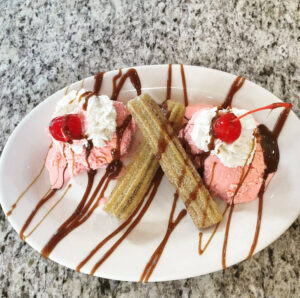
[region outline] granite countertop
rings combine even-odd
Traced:
[[[23,117],[48,96],[72,82],[79,80],[100,71],[135,65],[173,63],[200,65],[239,74],[266,88],[281,98],[290,100],[294,105],[294,110],[300,117],[300,7],[296,0],[270,0],[192,1],[168,0],[164,1],[80,0],[49,1],[43,0],[1,0],[0,5],[0,95],[1,99],[0,124],[2,131],[0,138],[0,150],[2,151],[8,137]],[[42,257],[19,238],[0,210],[0,297],[80,297],[230,297],[300,297],[299,273],[300,269],[300,222],[299,218],[278,240],[249,260],[226,270],[204,276],[178,281],[143,284],[114,281],[79,274]]]

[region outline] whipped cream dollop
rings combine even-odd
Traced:
[[[256,139],[254,135],[254,131],[256,128],[256,121],[251,114],[240,119],[242,129],[239,138],[231,144],[226,143],[217,138],[215,140],[215,148],[211,152],[212,155],[216,155],[225,166],[232,167],[244,166],[247,160],[247,164],[251,163],[256,147]],[[195,113],[191,119],[194,123],[194,125],[191,134],[191,138],[195,145],[201,150],[207,152],[209,151],[208,146],[211,140],[210,130],[211,128],[211,123],[217,112],[217,107],[212,108],[203,109]],[[237,116],[241,116],[248,111],[243,109],[232,108],[229,112],[231,112]],[[229,111],[224,109],[219,111],[219,116]]]
[[[86,99],[81,95],[86,92],[85,88],[78,91],[73,90],[68,93],[57,103],[54,117],[61,116],[67,114],[80,114],[84,120],[84,133],[89,141],[91,139],[95,147],[101,147],[105,146],[107,142],[111,140],[116,130],[116,121],[117,113],[112,101],[108,96],[104,95],[98,96],[94,95],[89,98],[86,112],[83,109],[83,105]],[[80,154],[83,150],[83,146],[87,146],[87,139],[77,141],[74,141],[72,145],[68,144],[76,154]]]
[[[106,95],[99,96],[92,96],[89,100],[87,108],[87,112],[86,119],[87,122],[86,131],[88,138],[92,140],[95,147],[101,147],[106,145],[106,142],[111,140],[116,130],[116,117],[117,115],[116,110],[113,105],[113,101]]]

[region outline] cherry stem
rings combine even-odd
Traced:
[[[255,109],[244,114],[236,118],[231,122],[233,122],[237,121],[246,116],[255,112],[262,111],[260,110],[270,109],[272,110],[278,108],[283,107],[287,109],[290,109],[294,106],[290,103],[275,103],[259,108]]]

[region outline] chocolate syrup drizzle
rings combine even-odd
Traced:
[[[160,106],[166,119],[170,118],[169,117],[169,114],[167,106],[167,100],[169,100],[171,96],[172,76],[172,64],[169,64],[168,68],[167,87],[166,96],[165,100]],[[160,133],[160,137],[158,141],[158,149],[156,155],[156,159],[159,160],[161,159],[161,156],[165,151],[168,145],[168,143],[165,139],[163,133],[166,129],[167,130],[168,123],[167,120],[164,124],[163,122],[162,128]]]
[[[16,200],[12,205],[10,210],[7,212],[6,216],[10,216],[20,200],[21,200],[28,191],[39,179],[43,172],[45,168],[46,160],[50,149],[51,149],[53,145],[52,141],[48,148],[48,150],[41,169],[37,176],[33,179],[33,180],[19,196]]]
[[[199,255],[202,255],[206,250],[213,238],[215,234],[218,229],[221,222],[218,222],[215,226],[212,233],[211,234],[209,238],[203,248],[202,247],[202,242],[203,232],[199,232],[199,238],[198,251]],[[222,216],[224,216],[227,211],[229,207],[229,205],[226,205],[226,207],[223,212]]]
[[[211,139],[209,145],[208,143],[208,148],[209,152],[215,149],[215,141],[216,137],[213,127],[214,121],[219,117],[220,111],[223,108],[220,106],[218,106],[216,111],[216,115],[213,118],[211,122],[210,130],[209,134],[210,132]]]
[[[245,81],[245,78],[241,77],[242,76],[237,76],[235,80],[231,86],[231,87],[225,99],[225,100],[221,106],[224,110],[232,105],[232,101],[234,96],[239,90],[243,85]]]
[[[137,95],[140,95],[141,93],[141,84],[140,79],[137,72],[134,68],[131,68],[121,77],[119,83],[114,87],[111,98],[113,100],[117,100],[118,98],[118,96],[127,78],[130,78],[130,80],[137,93]],[[117,79],[118,78],[120,74],[120,70],[119,69],[119,74],[117,75]]]
[[[22,228],[19,233],[20,238],[23,239],[24,239],[24,233],[27,228],[38,211],[47,201],[53,197],[57,190],[58,189],[54,189],[49,192],[51,193],[47,192],[46,194],[38,203],[35,208],[31,213],[25,222]]]
[[[114,93],[117,91],[115,91],[117,86],[117,81],[122,75],[122,69],[120,68],[118,73],[114,76],[112,80],[113,87],[112,96],[111,94],[111,99],[115,98],[114,97]]]
[[[140,209],[142,205],[150,190],[150,186],[149,188],[145,195],[134,211],[124,223],[122,224],[110,234],[100,242],[97,245],[88,255],[84,260],[80,262],[76,269],[77,272],[80,272],[81,268],[89,261],[102,246],[116,235],[122,231],[125,227],[129,225],[129,224]]]
[[[106,72],[101,72],[97,74],[94,77],[95,82],[94,83],[94,92],[97,96],[98,95],[101,89],[103,78],[103,77],[105,73]]]
[[[27,192],[37,181],[42,174],[45,168],[45,160],[40,171],[36,177],[33,180],[19,196],[16,201],[12,204],[11,209],[7,212],[6,216],[10,216],[11,215],[13,211],[16,207],[18,203]]]
[[[262,217],[263,205],[263,198],[266,187],[266,181],[269,175],[270,174],[276,172],[278,167],[280,155],[277,140],[286,120],[288,115],[290,111],[290,108],[286,108],[281,114],[278,119],[272,133],[265,125],[259,125],[258,128],[260,138],[261,145],[263,149],[264,159],[266,166],[263,177],[263,182],[259,191],[258,197],[259,201],[258,214],[256,228],[254,238],[248,255],[246,259],[247,260],[252,256],[256,247],[259,235]]]
[[[171,94],[172,78],[172,64],[169,64],[168,69],[167,87],[166,96],[165,101],[169,100],[171,98]]]
[[[166,121],[167,122],[163,123],[160,134],[160,139],[159,137],[157,148],[157,152],[155,156],[157,160],[160,160],[162,155],[165,151],[168,145],[168,143],[164,136],[164,131],[166,131],[168,127],[168,122]]]
[[[181,74],[183,87],[184,99],[184,105],[187,106],[188,106],[189,103],[188,98],[187,91],[186,80],[185,75],[184,68],[183,64],[180,64]]]
[[[159,138],[158,145],[158,149],[156,154],[156,158],[158,161],[161,157],[161,156],[165,151],[168,145],[168,143],[165,139],[164,135],[163,134],[164,131],[168,131],[167,127],[169,122],[165,121],[167,122],[162,125],[161,133],[161,137]],[[162,109],[167,119],[169,118],[167,111],[166,103],[168,99],[170,99],[171,95],[172,77],[172,64],[169,64],[168,70],[167,87],[166,97],[165,101],[161,104]],[[183,66],[182,64],[180,65],[181,71],[181,75],[183,87],[184,101],[185,106],[189,105],[188,104],[188,99],[186,85],[185,75]],[[171,140],[174,136],[175,135],[170,135]]]
[[[44,221],[47,217],[56,207],[63,199],[68,192],[72,186],[72,184],[67,184],[69,185],[65,188],[63,193],[59,198],[47,211],[42,218],[38,220],[38,221],[28,234],[23,236],[23,238],[24,240],[34,233],[34,232]],[[51,189],[52,188],[50,188],[47,193],[48,194],[50,193]]]
[[[85,96],[85,101],[82,107],[84,111],[85,110],[86,112],[88,104],[89,100],[92,96],[97,95],[96,93],[92,92],[91,92]]]
[[[174,195],[174,198],[171,211],[170,214],[167,229],[165,235],[163,239],[156,249],[152,255],[143,272],[141,276],[139,281],[142,282],[148,282],[148,281],[158,262],[162,254],[168,240],[170,236],[176,227],[185,216],[187,213],[186,209],[181,210],[175,220],[173,219],[176,206],[178,198],[178,191],[176,191]]]
[[[144,198],[146,197],[150,190],[151,189],[152,189],[148,198],[148,199],[140,212],[132,223],[127,229],[124,233],[111,247],[103,256],[93,267],[90,273],[90,275],[94,275],[96,271],[107,259],[115,250],[129,234],[141,220],[148,209],[154,198],[162,179],[163,175],[163,173],[161,169],[159,169],[156,174]],[[96,252],[95,248],[90,254],[82,263],[86,263],[90,258]],[[121,226],[111,234],[115,233],[116,235],[118,229],[121,229],[122,226]],[[129,223],[128,221],[125,226],[123,228],[127,226]],[[100,242],[97,246],[101,247]],[[78,266],[82,265],[80,263]],[[143,204],[139,203],[141,204],[139,207]]]
[[[88,166],[89,169],[91,169],[90,166],[88,159],[90,155],[91,151],[92,150],[94,146],[92,140],[88,140],[87,146],[86,147],[85,156],[86,162]]]

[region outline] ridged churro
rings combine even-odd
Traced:
[[[118,180],[117,184],[110,195],[108,200],[105,205],[104,209],[109,213],[113,214],[119,218],[126,220],[133,212],[141,200],[148,189],[151,182],[159,166],[158,162],[153,154],[151,148],[145,140],[139,146],[121,178]],[[178,131],[181,125],[185,111],[185,107],[181,104],[168,100],[166,103],[166,115],[170,124],[175,129],[173,130]]]
[[[155,101],[149,95],[144,94],[128,102],[128,107],[132,115],[142,132],[152,151],[170,182],[175,186],[178,191],[180,196],[184,203],[189,214],[197,227],[200,228],[207,227],[217,223],[222,219],[222,215],[202,181],[200,176],[186,153],[177,137],[176,133],[165,117],[161,109]]]

